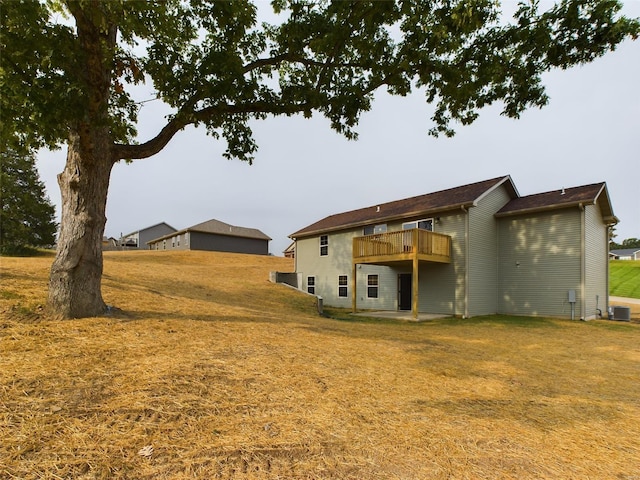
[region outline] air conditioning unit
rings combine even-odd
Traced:
[[[614,306],[613,309],[613,320],[628,321],[630,321],[631,313],[630,307],[618,306]]]

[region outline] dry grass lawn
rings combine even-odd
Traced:
[[[488,317],[467,320],[451,319],[414,323],[349,318],[345,312],[333,312],[335,319],[318,317],[310,297],[267,281],[269,270],[291,271],[290,259],[197,252],[112,252],[105,254],[104,298],[119,308],[111,317],[61,321],[48,318],[43,308],[50,257],[0,259],[0,478],[7,479],[373,479],[640,479],[640,325],[636,323]]]

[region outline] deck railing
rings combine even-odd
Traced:
[[[353,238],[353,260],[362,259],[368,257],[387,257],[409,254],[427,255],[445,258],[449,258],[451,249],[451,237],[446,235],[421,229],[412,229],[408,230],[395,231]]]

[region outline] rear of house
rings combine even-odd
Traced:
[[[594,318],[608,307],[608,272],[607,263],[608,229],[616,220],[612,213],[605,184],[599,184],[521,198],[510,177],[506,176],[425,195],[333,215],[291,234],[295,241],[296,271],[302,279],[301,289],[323,297],[325,305],[364,310],[411,310],[415,316],[422,312],[468,317],[496,313]]]

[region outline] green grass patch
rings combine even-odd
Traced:
[[[4,290],[0,290],[0,299],[12,300],[21,298],[22,297],[18,294],[12,291],[6,290],[2,289]]]
[[[633,298],[640,298],[640,261],[622,260],[615,260],[610,262],[610,294],[614,296]]]

